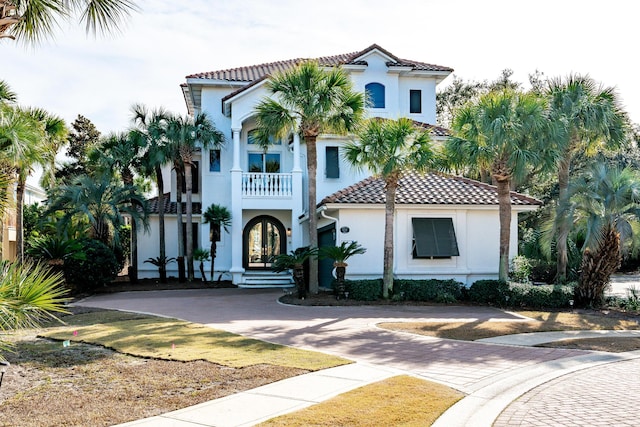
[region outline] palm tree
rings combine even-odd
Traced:
[[[193,252],[192,207],[192,168],[194,152],[198,147],[205,149],[212,147],[216,148],[221,147],[224,142],[224,134],[217,129],[206,113],[201,113],[192,118],[188,116],[184,117],[178,116],[172,117],[169,121],[167,127],[167,137],[176,147],[184,167],[184,176],[186,192],[186,248],[188,275],[188,280],[192,281],[194,277]],[[178,187],[178,194],[182,190]],[[181,227],[181,222],[177,227]]]
[[[210,223],[210,236],[211,246],[210,250],[211,260],[211,276],[212,282],[214,277],[214,264],[217,251],[217,243],[220,239],[221,227],[228,233],[229,232],[228,228],[231,224],[232,216],[230,211],[226,207],[212,203],[203,214],[203,223]]]
[[[619,143],[625,138],[625,117],[621,110],[617,96],[613,88],[603,88],[597,85],[595,81],[588,76],[570,75],[566,79],[558,78],[550,81],[546,94],[549,100],[550,114],[551,121],[562,128],[549,142],[560,154],[557,164],[559,191],[559,206],[567,205],[569,180],[572,160],[577,153],[594,153],[606,143]],[[570,220],[557,214],[556,229],[557,271],[556,281],[563,283],[566,279],[567,265],[568,261],[567,242],[570,226]]]
[[[598,162],[569,186],[569,203],[562,207],[566,216],[572,219],[585,230],[585,240],[579,281],[575,291],[576,305],[598,307],[604,303],[604,292],[612,274],[619,268],[623,252],[628,252],[634,229],[633,224],[637,224],[639,218],[640,188],[640,176],[630,169],[609,168],[604,162]]]
[[[140,168],[140,163],[141,151],[144,147],[146,142],[139,132],[129,131],[130,132],[113,133],[105,137],[101,145],[102,160],[106,167],[118,171],[124,187],[134,187],[134,177],[136,173]],[[137,282],[138,250],[137,245],[137,222],[135,217],[131,217],[131,263],[129,273],[130,282],[134,283]],[[142,206],[136,204],[135,198],[132,198],[131,203],[131,209],[142,208]]]
[[[316,138],[323,133],[345,134],[354,130],[361,120],[364,110],[365,100],[363,94],[354,92],[349,78],[345,72],[338,67],[326,72],[315,62],[306,62],[284,73],[273,75],[266,86],[273,98],[266,98],[256,106],[258,128],[262,130],[260,134],[266,137],[271,135],[282,138],[292,131],[299,133],[305,141],[307,152],[309,234],[309,245],[314,248],[318,246],[317,227],[317,219],[315,214],[316,200],[316,181],[317,161]],[[310,263],[309,286],[312,293],[318,293],[318,268],[317,259],[311,258]],[[267,138],[262,138],[265,143]]]
[[[72,17],[79,16],[79,21],[85,25],[87,33],[91,33],[95,35],[98,31],[102,34],[117,31],[131,12],[138,9],[134,2],[130,0],[0,0],[0,40],[4,38],[21,40],[27,44],[36,44],[41,41],[52,36],[60,20],[67,20]]]
[[[123,185],[115,181],[109,173],[103,172],[94,176],[84,175],[76,177],[71,184],[62,186],[51,191],[46,215],[56,212],[61,211],[62,215],[57,224],[59,229],[64,229],[75,220],[88,223],[89,235],[94,238],[108,245],[113,246],[119,243],[118,233],[114,232],[124,224],[123,214],[127,214],[135,221],[142,221],[146,228],[148,212],[146,200],[135,186]],[[137,208],[142,205],[142,209]]]
[[[512,179],[522,176],[526,171],[528,166],[548,161],[548,155],[540,156],[544,151],[537,146],[543,141],[542,137],[548,125],[545,100],[532,93],[522,93],[509,90],[491,91],[458,110],[453,122],[454,136],[445,143],[445,155],[450,167],[456,168],[471,165],[490,171],[492,179],[496,186],[499,206],[500,235],[499,242],[499,279],[505,282],[508,278],[510,229],[511,223],[511,204],[510,191]]]
[[[149,110],[143,105],[137,104],[132,107],[132,111],[134,116],[133,121],[138,127],[138,131],[142,137],[146,140],[146,151],[141,160],[141,170],[144,175],[154,177],[158,193],[159,242],[160,244],[159,255],[159,259],[163,260],[166,259],[166,252],[164,182],[162,171],[162,166],[171,161],[169,147],[165,138],[168,113],[162,109]],[[165,283],[167,279],[166,274],[166,263],[160,263],[159,268],[160,283]],[[179,241],[181,241],[181,227],[179,227],[180,234]]]
[[[4,104],[13,103],[17,101],[17,94],[11,90],[10,86],[4,80],[0,80],[0,104]]]
[[[394,241],[393,228],[395,213],[395,198],[398,186],[403,174],[409,171],[423,172],[433,167],[435,163],[435,155],[427,132],[415,126],[411,119],[401,118],[397,120],[371,119],[358,135],[359,141],[349,143],[344,146],[344,156],[349,163],[357,168],[366,169],[385,180],[385,223],[383,269],[383,297],[388,298],[393,286]]]

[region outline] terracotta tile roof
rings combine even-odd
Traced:
[[[417,121],[413,120],[413,122],[416,126],[420,127],[429,131],[432,136],[444,137],[453,136],[450,130],[446,128]]]
[[[166,193],[164,196],[164,214],[177,214],[177,202],[170,202],[170,193]],[[149,211],[150,214],[158,214],[159,210],[158,197],[153,197],[155,198],[148,199]],[[201,202],[192,202],[192,210],[193,214],[202,214]],[[186,203],[182,201],[182,212],[184,215],[186,208]]]
[[[396,198],[397,204],[464,205],[498,205],[496,187],[466,178],[430,173],[423,175],[411,173],[406,175],[401,179]],[[323,199],[319,205],[336,203],[341,204],[385,204],[384,181],[380,178],[370,177],[335,193]],[[543,204],[539,200],[515,192],[511,192],[512,205],[536,206]]]
[[[391,58],[393,60],[387,62],[387,66],[398,66],[410,68],[417,71],[438,71],[453,72],[452,68],[416,61],[397,58],[378,45],[374,44],[359,52],[314,58],[298,58],[287,60],[261,64],[193,74],[186,76],[187,79],[206,79],[221,80],[235,82],[251,82],[262,79],[266,76],[279,72],[285,71],[305,61],[312,60],[316,60],[322,66],[357,65],[366,65],[366,61],[358,60],[363,55],[375,49],[380,51]]]

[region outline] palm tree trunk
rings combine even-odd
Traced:
[[[216,233],[212,233],[212,239],[210,248],[211,264],[211,280],[213,283],[214,279],[214,266],[217,249],[217,240]]]
[[[568,202],[568,188],[570,165],[570,154],[566,154],[564,158],[559,162],[558,168],[559,200],[557,210],[556,240],[557,260],[557,271],[555,280],[558,284],[566,281],[568,261],[568,255],[567,242],[570,226],[566,213],[564,212],[564,208]]]
[[[575,289],[575,302],[577,306],[586,307],[599,307],[603,305],[605,300],[604,295],[605,290],[610,281],[611,276],[619,267],[621,263],[620,244],[620,235],[613,227],[609,226],[605,234],[604,240],[599,248],[592,252],[588,249],[584,250],[578,286]]]
[[[316,136],[305,136],[305,142],[307,146],[308,192],[309,226],[309,244],[311,248],[318,248],[317,218],[316,213],[316,185],[317,163]],[[312,294],[318,294],[319,290],[318,275],[318,259],[312,256],[309,260],[309,289]]]
[[[383,296],[385,299],[389,298],[390,291],[393,292],[393,275],[394,253],[394,225],[395,203],[395,199],[398,182],[398,178],[390,178],[386,183],[385,194],[386,198],[385,205],[385,223],[384,244],[383,267]]]
[[[16,259],[18,263],[22,263],[24,258],[24,247],[23,224],[23,214],[24,194],[26,182],[26,178],[19,177],[16,188]]]
[[[192,166],[190,160],[185,163],[185,175],[186,197],[186,247],[187,273],[187,280],[190,282],[194,280],[193,248],[192,210]]]
[[[179,272],[184,270],[180,269],[184,267],[184,243],[182,223],[182,185],[184,177],[183,172],[181,165],[176,165],[175,169],[176,171],[176,187],[177,185],[176,198],[177,231],[178,247],[178,264]],[[180,281],[184,281],[183,277],[180,277]]]
[[[511,213],[510,184],[510,179],[501,179],[496,180],[498,201],[499,205],[499,221],[500,225],[499,240],[499,280],[506,282],[508,280],[509,264],[510,235]]]
[[[138,279],[138,250],[137,246],[138,242],[137,237],[137,224],[135,218],[131,218],[131,264],[131,268],[129,274],[129,279],[131,283],[137,283]]]
[[[155,169],[156,177],[156,181],[158,189],[158,208],[159,228],[160,260],[166,260],[166,242],[165,233],[164,192],[164,185],[161,167],[156,165]],[[166,274],[166,263],[161,262],[159,267],[160,283],[166,283],[167,279]]]

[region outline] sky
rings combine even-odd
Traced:
[[[375,43],[398,57],[451,67],[456,75],[467,80],[495,80],[503,69],[512,68],[515,81],[527,82],[529,73],[539,70],[549,77],[566,76],[570,73],[588,74],[603,85],[615,87],[632,121],[640,124],[640,91],[638,85],[638,21],[640,2],[625,0],[594,1],[590,0],[517,1],[509,0],[320,0],[192,0],[181,2],[165,0],[136,0],[141,11],[133,14],[120,33],[107,37],[87,36],[79,23],[62,23],[53,40],[31,48],[7,39],[0,39],[0,79],[5,80],[17,94],[19,104],[43,108],[71,123],[79,113],[89,118],[102,133],[126,130],[130,125],[130,106],[137,102],[152,107],[164,107],[176,113],[187,114],[179,84],[190,74],[301,57],[310,58],[359,51]],[[453,79],[449,76],[440,86],[446,86]]]

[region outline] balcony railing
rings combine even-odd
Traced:
[[[249,197],[292,197],[292,174],[288,173],[242,173],[242,195]]]

